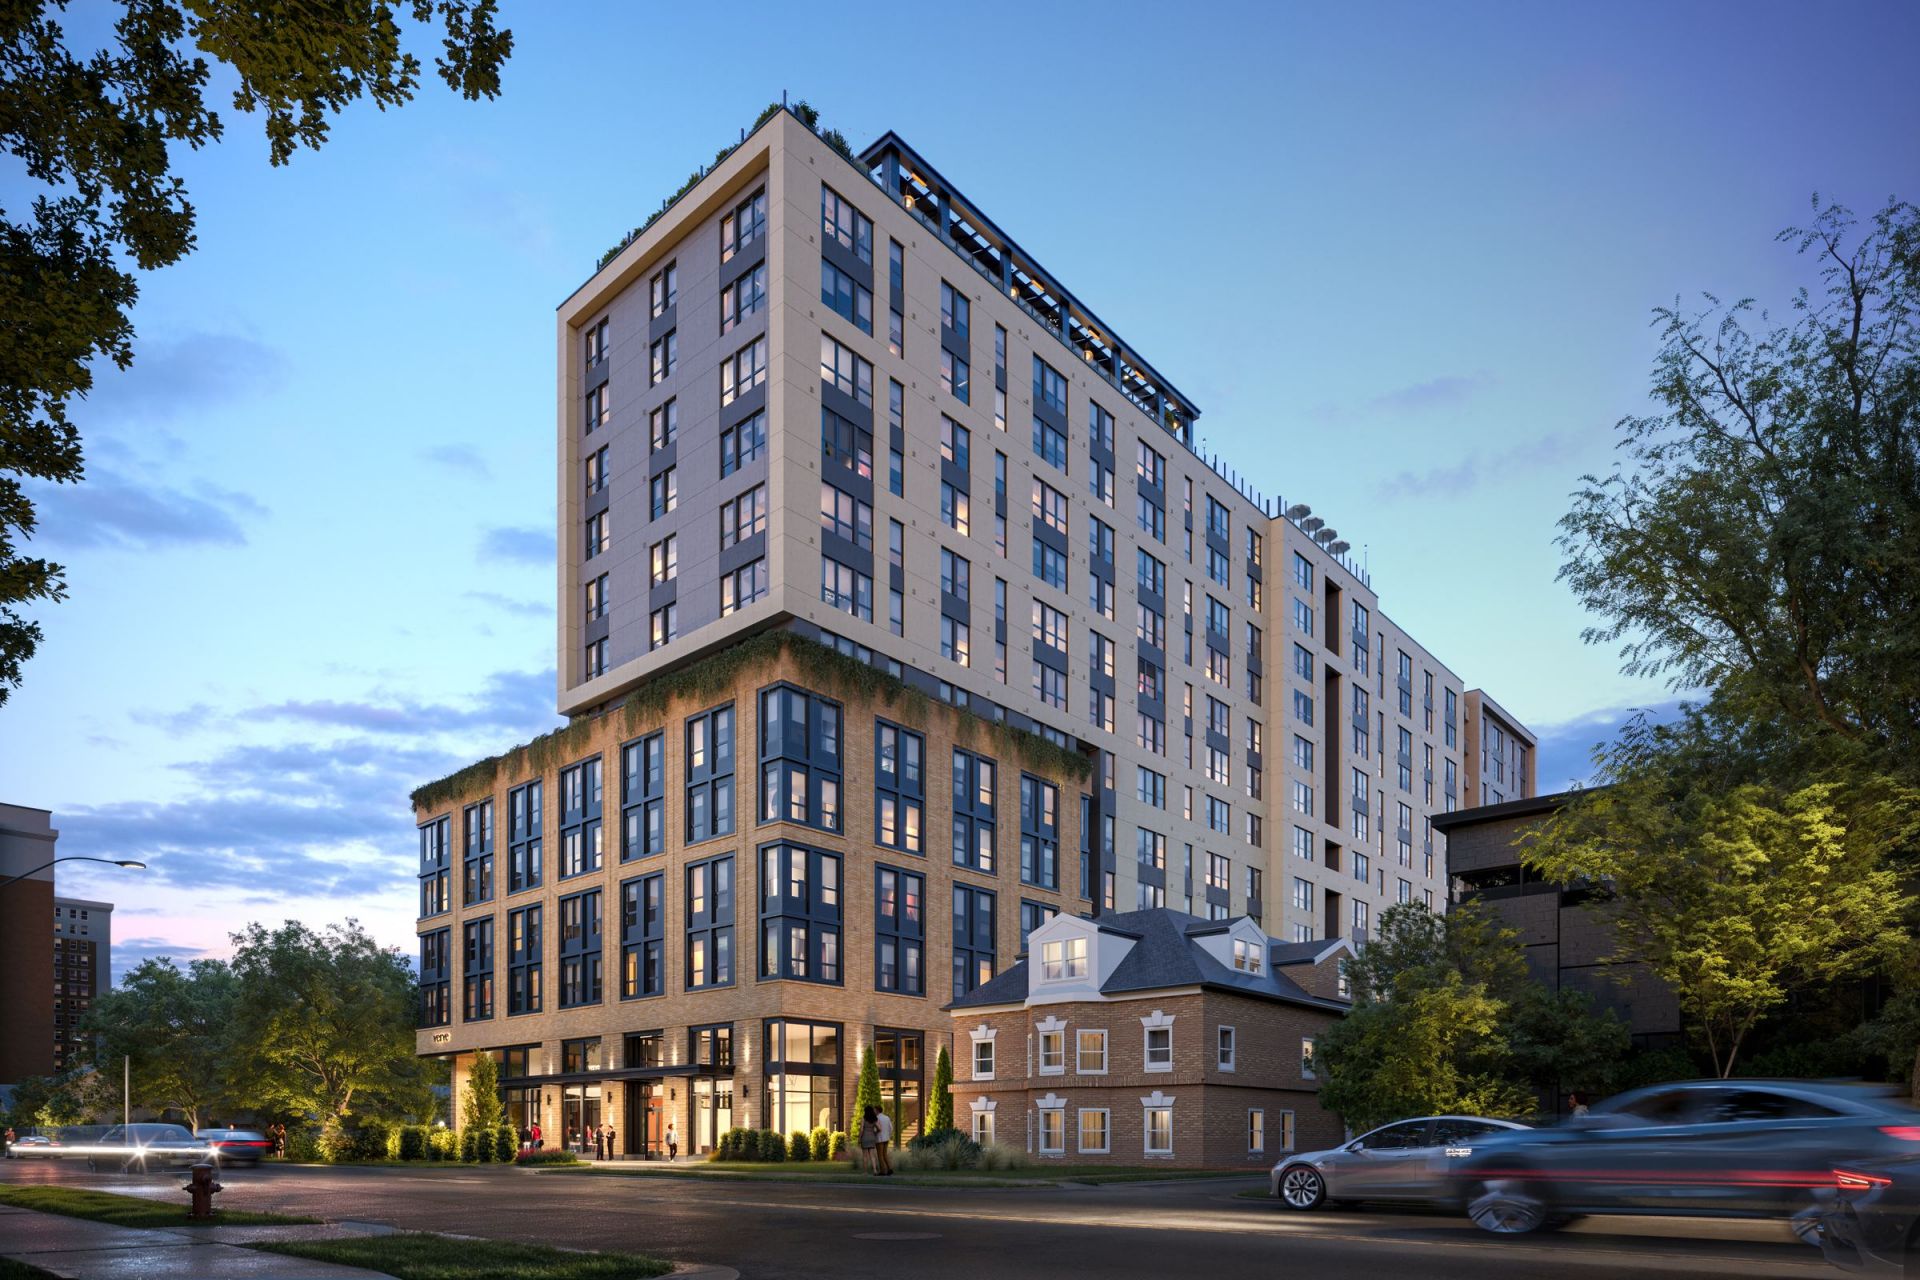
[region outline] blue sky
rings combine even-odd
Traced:
[[[552,726],[552,314],[604,250],[786,88],[861,146],[889,127],[901,133],[1201,406],[1200,437],[1266,492],[1310,503],[1366,554],[1388,612],[1543,734],[1543,785],[1580,775],[1588,748],[1637,707],[1668,705],[1671,690],[1618,675],[1613,654],[1581,644],[1582,615],[1555,578],[1554,525],[1580,472],[1609,464],[1612,421],[1645,406],[1653,306],[1707,290],[1784,307],[1808,272],[1772,235],[1805,215],[1813,191],[1870,212],[1889,195],[1920,196],[1920,98],[1910,88],[1920,9],[1909,4],[1516,6],[1114,5],[1100,8],[983,4],[825,23],[816,8],[508,5],[517,45],[499,102],[466,104],[434,86],[401,111],[350,110],[324,150],[271,170],[257,121],[227,112],[228,140],[178,161],[200,215],[198,252],[143,283],[134,371],[106,374],[77,416],[89,444],[88,483],[45,495],[42,547],[67,562],[73,599],[41,613],[47,643],[0,719],[5,800],[54,809],[65,851],[149,858],[145,877],[67,867],[62,889],[120,902],[117,960],[217,950],[247,920],[362,918],[387,941],[410,942],[414,840],[405,794],[414,783]],[[18,169],[0,168],[0,187],[18,208]]]

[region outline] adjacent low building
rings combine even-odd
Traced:
[[[1344,1136],[1342,1121],[1320,1106],[1313,1064],[1315,1037],[1347,1008],[1339,965],[1353,950],[1346,941],[1276,944],[1248,917],[1221,923],[1159,908],[1088,919],[1060,916],[1032,932],[1028,958],[949,1006],[960,1051],[954,1089],[956,1120],[979,1141],[1021,1148],[1040,1161],[1130,1165],[1164,1163],[1178,1167],[1267,1167],[1285,1152],[1336,1145]]]
[[[1590,889],[1547,881],[1522,863],[1521,848],[1526,837],[1550,820],[1577,792],[1566,792],[1465,809],[1435,817],[1433,826],[1447,836],[1448,866],[1455,901],[1483,903],[1501,923],[1518,931],[1531,977],[1553,989],[1572,988],[1588,993],[1596,1008],[1614,1010],[1628,1026],[1637,1047],[1654,1048],[1684,1043],[1680,1011],[1672,991],[1640,962],[1616,960],[1617,944],[1612,918]]]

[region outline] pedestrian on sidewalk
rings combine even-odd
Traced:
[[[605,1123],[606,1151],[606,1158],[610,1160],[615,1157],[617,1132],[610,1122]]]
[[[891,1164],[889,1147],[894,1134],[893,1125],[890,1115],[882,1108],[877,1117],[877,1127],[875,1153],[879,1176],[892,1176],[893,1172]]]
[[[873,1175],[878,1172],[876,1151],[878,1136],[877,1109],[869,1104],[864,1108],[857,1138],[863,1167],[868,1174]]]
[[[669,1161],[677,1160],[678,1139],[676,1130],[673,1122],[669,1121],[665,1134],[665,1140],[667,1147]]]
[[[536,1151],[543,1148],[543,1138],[540,1126],[536,1119],[530,1126],[530,1134],[533,1147]]]
[[[12,1152],[12,1147],[18,1138],[13,1127],[9,1125],[4,1132],[5,1158],[10,1159],[14,1158]]]

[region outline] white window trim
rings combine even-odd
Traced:
[[[1173,1098],[1156,1089],[1154,1093],[1140,1099],[1143,1108],[1142,1129],[1143,1156],[1166,1158],[1173,1156]],[[1167,1115],[1167,1149],[1157,1150],[1149,1146],[1151,1139],[1150,1112],[1165,1111]]]
[[[1264,1155],[1266,1150],[1266,1121],[1265,1108],[1248,1108],[1246,1130],[1249,1143],[1248,1155]],[[1257,1115],[1260,1124],[1256,1127],[1254,1120]],[[1257,1136],[1258,1145],[1254,1145]]]
[[[1147,1073],[1171,1073],[1173,1069],[1173,1041],[1172,1030],[1175,1018],[1156,1008],[1151,1015],[1140,1019],[1143,1027],[1142,1054],[1143,1071]],[[1155,1064],[1150,1057],[1150,1033],[1156,1030],[1164,1030],[1168,1032],[1167,1062]]]
[[[1103,1029],[1082,1029],[1076,1033],[1074,1066],[1076,1075],[1105,1075],[1109,1073],[1110,1060],[1110,1040],[1107,1030]],[[1096,1069],[1089,1069],[1082,1066],[1080,1036],[1098,1035],[1100,1044],[1100,1058],[1101,1066]]]
[[[1295,1122],[1295,1112],[1291,1109],[1282,1109],[1274,1113],[1276,1128],[1278,1150],[1283,1153],[1294,1151],[1296,1145]]]
[[[1076,1116],[1076,1151],[1080,1154],[1110,1154],[1112,1145],[1112,1117],[1110,1108],[1080,1108]],[[1078,1125],[1079,1117],[1090,1113],[1097,1113],[1105,1117],[1102,1129],[1105,1136],[1105,1144],[1098,1147],[1091,1147],[1084,1144],[1084,1129]]]
[[[995,1071],[991,1070],[982,1075],[978,1070],[978,1049],[983,1044],[988,1046],[991,1061],[997,1071],[997,1029],[983,1023],[969,1033],[973,1049],[969,1064],[970,1079],[988,1081],[995,1079]]]
[[[1064,1030],[1043,1030],[1038,1033],[1037,1052],[1037,1074],[1045,1076],[1066,1074],[1066,1047]],[[1059,1046],[1058,1061],[1050,1066],[1047,1059],[1047,1046],[1049,1038],[1057,1039]]]
[[[1039,1115],[1036,1121],[1036,1149],[1040,1155],[1064,1155],[1066,1151],[1066,1099],[1050,1093],[1035,1101]],[[1048,1113],[1058,1115],[1060,1122],[1060,1146],[1053,1148],[1045,1147],[1046,1135],[1045,1117]]]
[[[1231,1025],[1220,1025],[1216,1031],[1216,1068],[1223,1073],[1234,1073],[1237,1068],[1237,1028]],[[1224,1033],[1226,1044],[1221,1044],[1221,1033]]]

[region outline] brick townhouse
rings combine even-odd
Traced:
[[[1340,995],[1340,962],[1353,951],[1345,940],[1276,944],[1251,920],[1209,921],[1171,910],[1155,909],[1089,919],[1062,915],[1032,932],[1027,958],[950,1005],[956,1046],[955,1120],[980,1140],[1024,1150],[1041,1160],[1128,1165],[1163,1161],[1178,1167],[1265,1166],[1286,1152],[1336,1145],[1345,1132],[1339,1119],[1320,1107],[1312,1065],[1314,1039],[1348,1007]]]

